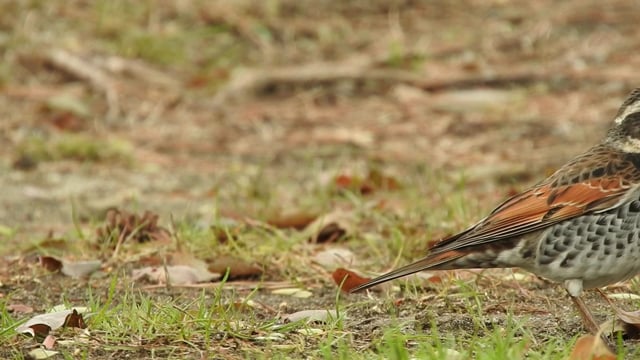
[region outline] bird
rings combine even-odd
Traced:
[[[447,270],[481,268],[519,268],[563,285],[578,311],[587,330],[595,334],[599,327],[581,296],[584,289],[598,288],[631,278],[640,272],[640,88],[635,88],[624,100],[604,138],[585,152],[572,159],[544,180],[504,201],[480,221],[460,232],[433,243],[429,246],[426,256],[414,262],[375,278],[350,290],[356,292],[395,279],[425,270]]]

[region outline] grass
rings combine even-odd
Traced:
[[[529,323],[529,316],[516,316],[511,311],[517,305],[512,301],[505,312],[486,314],[487,303],[505,302],[498,285],[477,284],[475,280],[445,280],[428,291],[409,286],[396,303],[397,294],[377,299],[339,294],[328,278],[309,268],[309,248],[295,231],[268,231],[262,228],[246,228],[233,240],[222,244],[214,240],[210,231],[183,220],[175,225],[181,244],[199,254],[233,254],[246,258],[259,259],[269,265],[265,277],[277,279],[285,278],[312,291],[313,299],[302,299],[272,294],[267,290],[242,290],[224,282],[204,290],[172,288],[145,291],[129,280],[128,272],[118,266],[107,274],[82,284],[58,275],[46,275],[36,268],[26,266],[38,275],[0,300],[0,307],[3,311],[1,340],[5,345],[2,356],[20,357],[24,348],[33,343],[32,339],[14,334],[10,329],[29,316],[6,313],[7,304],[28,301],[33,296],[48,294],[37,303],[41,312],[61,301],[71,306],[88,306],[92,315],[87,319],[90,336],[81,342],[82,335],[69,331],[61,332],[60,338],[76,338],[72,346],[56,348],[70,357],[122,356],[172,358],[198,357],[211,358],[284,358],[401,359],[420,358],[451,359],[456,353],[459,358],[492,359],[535,358],[544,359],[564,359],[574,340],[570,338],[540,338]],[[381,264],[395,258],[402,263],[424,245],[417,239],[404,235],[404,219],[369,208],[359,216],[360,224],[376,224],[371,231],[386,233],[390,236],[356,235],[346,245],[355,249],[360,248],[359,255],[370,252],[377,261],[368,267],[372,270],[382,270]],[[323,323],[283,322],[280,315],[313,308],[338,310],[339,317]],[[456,198],[466,190],[458,184],[443,190],[455,194],[447,207],[432,212],[426,222],[449,222],[451,218],[465,212]],[[409,199],[421,195],[411,181],[407,181],[404,189],[393,196]],[[356,208],[365,208],[366,198],[353,194],[342,199]],[[89,236],[74,243],[77,252],[86,254],[93,240]],[[122,258],[144,251],[145,243],[127,249]],[[460,333],[439,329],[447,318]],[[59,294],[47,287],[50,282],[61,283]],[[271,310],[250,304],[259,304],[269,304]],[[248,189],[253,195],[272,196]],[[413,210],[424,216],[425,208]],[[433,181],[444,182],[436,176]]]
[[[174,220],[177,242],[160,251],[170,254],[177,246],[189,250],[202,259],[228,254],[265,264],[265,280],[286,280],[313,293],[312,298],[304,299],[271,294],[269,290],[245,290],[225,281],[205,289],[168,288],[143,291],[142,284],[131,282],[128,269],[135,263],[136,254],[158,251],[155,244],[132,244],[125,248],[105,274],[83,282],[48,273],[31,264],[20,263],[11,272],[18,276],[26,275],[19,286],[12,280],[7,295],[0,299],[2,356],[20,358],[34,343],[33,339],[15,334],[11,329],[31,316],[7,313],[7,305],[15,303],[37,304],[37,312],[43,312],[61,302],[71,306],[88,306],[91,314],[87,319],[89,336],[69,330],[58,333],[59,339],[75,339],[72,345],[56,347],[68,357],[203,358],[236,358],[407,359],[417,358],[450,359],[515,359],[565,359],[579,333],[577,317],[559,307],[566,299],[547,299],[554,286],[539,295],[536,283],[502,284],[503,273],[484,272],[480,275],[442,276],[442,283],[419,289],[409,281],[399,281],[405,290],[371,297],[340,294],[327,273],[319,273],[310,260],[313,250],[301,232],[252,226],[236,229],[217,214],[215,222],[233,236],[221,243],[213,231],[186,220]],[[464,201],[469,189],[462,181],[447,182],[442,175],[432,174],[426,179],[421,175],[405,177],[402,188],[367,197],[352,193],[342,194],[329,187],[313,190],[304,202],[337,203],[355,210],[357,230],[344,246],[354,249],[370,271],[381,271],[390,265],[404,263],[423,251],[425,238],[448,228],[452,222],[473,217],[474,201]],[[74,253],[109,258],[110,247],[95,247],[92,234],[100,222],[77,222],[76,229],[63,237],[69,244],[63,252],[67,258]],[[324,323],[282,322],[282,315],[306,309],[337,309],[339,316]],[[267,182],[264,190],[257,191],[251,187],[236,187],[237,193],[226,193],[231,198],[244,198],[267,209],[273,207],[275,185]],[[408,205],[403,217],[371,205],[377,196]],[[571,324],[571,331],[549,322],[558,317]],[[509,286],[524,286],[532,297],[528,298]],[[412,202],[426,196],[425,189],[430,189],[431,202]],[[550,300],[554,304],[543,317],[538,314]],[[416,231],[427,226],[429,235]],[[552,328],[540,330],[545,325]]]

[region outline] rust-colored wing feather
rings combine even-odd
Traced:
[[[637,166],[638,162],[604,145],[599,145],[568,163],[541,183],[505,201],[480,222],[460,233],[444,239],[434,244],[426,257],[368,282],[352,290],[358,291],[387,281],[454,261],[480,247],[488,244],[511,240],[525,234],[542,229],[562,221],[588,213],[602,211],[612,207],[621,202],[632,187],[637,187],[640,183],[640,171]]]

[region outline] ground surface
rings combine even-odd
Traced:
[[[90,354],[90,358],[202,357],[206,358],[283,357],[299,358],[441,356],[445,347],[475,358],[565,357],[583,328],[560,286],[507,270],[439,274],[435,283],[401,292],[340,296],[330,274],[338,265],[367,274],[380,272],[420,256],[429,240],[457,231],[480,218],[503,198],[535,182],[602,137],[625,95],[640,83],[637,26],[638,3],[623,1],[512,2],[508,1],[336,1],[134,2],[120,1],[7,2],[0,18],[0,219],[0,303],[3,307],[2,358],[23,356],[37,344],[32,338],[11,335],[16,322],[31,316],[8,312],[8,304],[28,304],[39,314],[60,303],[88,307],[99,314],[89,321],[90,341],[57,350]],[[227,255],[258,266],[264,274],[202,289],[165,288],[150,290],[131,280],[131,270],[140,267],[146,255],[160,260],[179,250],[209,262]],[[149,209],[172,234],[170,242],[137,244],[115,250],[96,235],[110,208],[138,214]],[[269,328],[278,316],[301,310],[338,308],[346,314],[339,322],[320,325],[322,332],[313,336],[297,327],[286,330]],[[43,253],[70,260],[101,259],[101,274],[83,281],[44,271],[35,261]],[[335,214],[349,235],[335,244],[309,244],[313,230],[296,230],[287,225],[326,214]],[[321,267],[314,258],[320,250],[338,248],[350,249],[356,260]],[[275,294],[260,280],[275,287],[299,287],[313,292],[310,299]],[[249,298],[265,306],[236,312],[223,305]],[[612,314],[596,294],[587,297],[601,321]],[[635,344],[630,339],[619,347],[623,357],[633,357]],[[161,318],[168,307],[195,319]],[[628,292],[637,288],[631,283],[613,287],[610,292]],[[283,338],[259,338],[276,331]]]

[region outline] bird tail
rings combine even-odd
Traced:
[[[403,267],[397,269],[373,279],[352,289],[351,293],[360,291],[377,285],[386,282],[402,277],[422,271],[430,269],[435,269],[444,270],[448,268],[447,265],[466,255],[466,253],[458,250],[451,250],[438,254],[433,254],[419,260]]]

